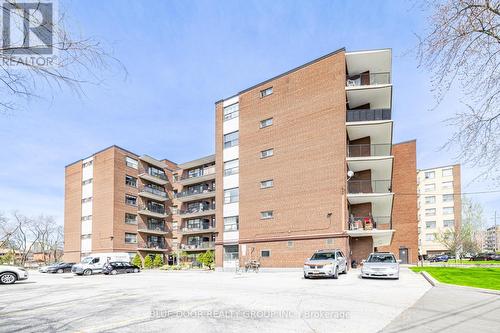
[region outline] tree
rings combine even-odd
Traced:
[[[197,257],[197,261],[198,261],[210,269],[212,269],[212,264],[213,266],[215,256],[214,251],[208,250],[206,252],[198,255]]]
[[[10,44],[4,42],[0,48],[0,92],[2,96],[0,103],[0,114],[18,109],[19,98],[26,99],[37,97],[38,86],[50,89],[68,87],[80,95],[82,91],[82,83],[99,84],[102,80],[101,73],[112,68],[110,64],[117,64],[123,71],[124,68],[119,61],[107,52],[100,41],[95,38],[78,36],[70,32],[64,13],[60,11],[59,15],[50,19],[45,19],[46,7],[42,1],[35,3],[34,10],[23,10],[23,2],[14,0],[6,0],[1,3],[2,14],[11,15],[10,22],[21,22],[21,25],[10,24],[11,35],[20,37],[16,40],[12,40]],[[40,51],[41,47],[54,50],[55,54],[46,63],[41,64],[27,59],[46,59]],[[37,26],[38,35],[51,36],[50,41],[40,37],[38,42],[33,38],[28,38],[29,31],[24,26]],[[30,41],[27,49],[24,45],[24,41]],[[20,51],[24,52],[24,57],[18,56]]]
[[[156,254],[153,261],[153,267],[159,267],[163,266],[163,260],[162,255],[158,254]]]
[[[153,267],[153,261],[150,255],[148,255],[145,257],[144,264],[144,268],[148,268],[148,269]]]
[[[132,264],[142,268],[143,267],[142,262],[142,261],[141,257],[137,254],[133,257]]]
[[[12,249],[19,251],[21,255],[20,262],[21,266],[25,264],[32,249],[38,240],[40,236],[40,234],[37,229],[35,220],[33,219],[18,213],[17,211],[13,213],[14,220],[15,230],[12,234],[9,242]]]
[[[500,2],[487,0],[435,0],[424,2],[424,9],[432,11],[428,19],[430,29],[420,41],[418,55],[420,66],[426,67],[433,73],[432,84],[438,106],[452,87],[456,87],[462,91],[464,108],[447,121],[456,129],[445,147],[459,147],[458,158],[463,162],[482,170],[481,175],[500,182],[500,15]]]

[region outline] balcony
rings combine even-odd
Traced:
[[[181,177],[177,182],[184,186],[198,183],[206,181],[215,179],[215,165],[207,167],[206,167],[202,169],[199,173],[192,175],[186,175]]]
[[[370,121],[391,120],[391,109],[355,109],[351,110],[347,110],[347,117],[346,121],[349,122]]]
[[[161,242],[143,242],[138,245],[138,250],[141,251],[151,251],[156,252],[154,251],[159,251],[163,252],[168,251],[168,249],[165,243]]]
[[[193,244],[181,244],[181,249],[187,251],[204,251],[211,250],[215,249],[215,242],[201,242],[203,243]]]
[[[179,211],[179,215],[183,218],[191,218],[205,216],[210,215],[214,215],[215,213],[215,205],[210,205],[206,206],[203,206],[191,208],[185,210],[181,210]]]
[[[165,235],[169,233],[169,230],[163,225],[142,225],[138,227],[138,232],[146,233],[151,234],[161,235]]]
[[[349,230],[371,230],[375,229],[384,230],[388,230],[392,229],[392,225],[391,216],[351,216],[349,219]]]
[[[349,144],[348,147],[348,152],[347,157],[363,157],[384,156],[391,156],[392,144]]]
[[[371,193],[391,193],[391,187],[392,183],[391,180],[348,180],[348,194],[357,194],[364,193],[362,194]]]
[[[185,191],[180,192],[175,195],[175,196],[179,201],[184,202],[198,200],[214,197],[215,197],[215,189],[211,188],[210,189],[194,188],[196,189],[192,189]]]
[[[168,215],[165,209],[165,208],[156,207],[154,206],[143,205],[139,207],[138,213],[141,214],[152,217],[161,218],[166,218]]]
[[[377,73],[369,72],[364,72],[359,74],[349,75],[346,76],[346,87],[357,87],[366,86],[383,85],[387,85],[391,83],[391,72],[381,72]]]
[[[201,226],[199,227],[184,227],[180,229],[180,233],[184,235],[191,234],[195,234],[212,233],[216,231],[215,224],[213,223],[209,223],[211,224]]]
[[[145,186],[140,189],[139,194],[140,196],[148,198],[153,200],[160,201],[164,201],[168,200],[167,192],[159,190],[155,188],[147,186]]]
[[[164,186],[168,183],[168,179],[166,175],[164,174],[151,172],[143,170],[142,171],[139,175],[140,178],[146,180],[150,182]]]
[[[369,144],[374,145],[369,147],[353,147],[352,152],[354,155],[358,151],[358,155],[362,153],[370,152],[371,156],[382,156],[382,153],[389,152],[384,156],[390,156],[392,140],[393,123],[392,120],[382,120],[378,121],[368,121],[364,122],[360,121],[350,122],[346,123],[346,128],[348,137],[351,142],[355,140],[361,139],[369,137],[370,140]]]

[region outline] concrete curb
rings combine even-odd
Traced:
[[[460,289],[467,290],[484,293],[496,295],[500,295],[500,291],[488,289],[480,288],[465,286],[448,284],[439,282],[428,273],[424,271],[419,272],[433,287],[450,288]]]

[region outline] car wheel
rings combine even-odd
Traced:
[[[92,275],[92,271],[91,269],[87,269],[83,271],[83,275],[87,276]]]
[[[110,275],[116,275],[117,273],[117,271],[113,269],[110,273],[112,274]]]
[[[140,272],[139,271],[139,269],[138,268],[134,268],[133,272],[136,273]]]
[[[338,273],[339,275],[338,271],[338,267],[336,267],[334,272],[332,276],[333,279],[338,279]]]
[[[304,272],[304,279],[309,279],[309,278]]]
[[[59,269],[58,268],[57,273],[59,273],[59,274],[64,272],[63,269]]]
[[[17,276],[13,273],[8,272],[1,275],[0,276],[0,283],[3,284],[12,284],[17,280]]]

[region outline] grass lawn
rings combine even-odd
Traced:
[[[445,267],[411,267],[410,269],[416,272],[426,271],[438,281],[443,283],[482,288],[497,290],[500,290],[500,268],[485,268],[475,267],[467,268]]]
[[[486,261],[479,261],[461,260],[449,259],[448,262],[443,262],[443,264],[447,264],[445,263],[452,264],[470,264],[474,265],[475,264],[499,264],[500,266],[500,261],[496,260]]]

